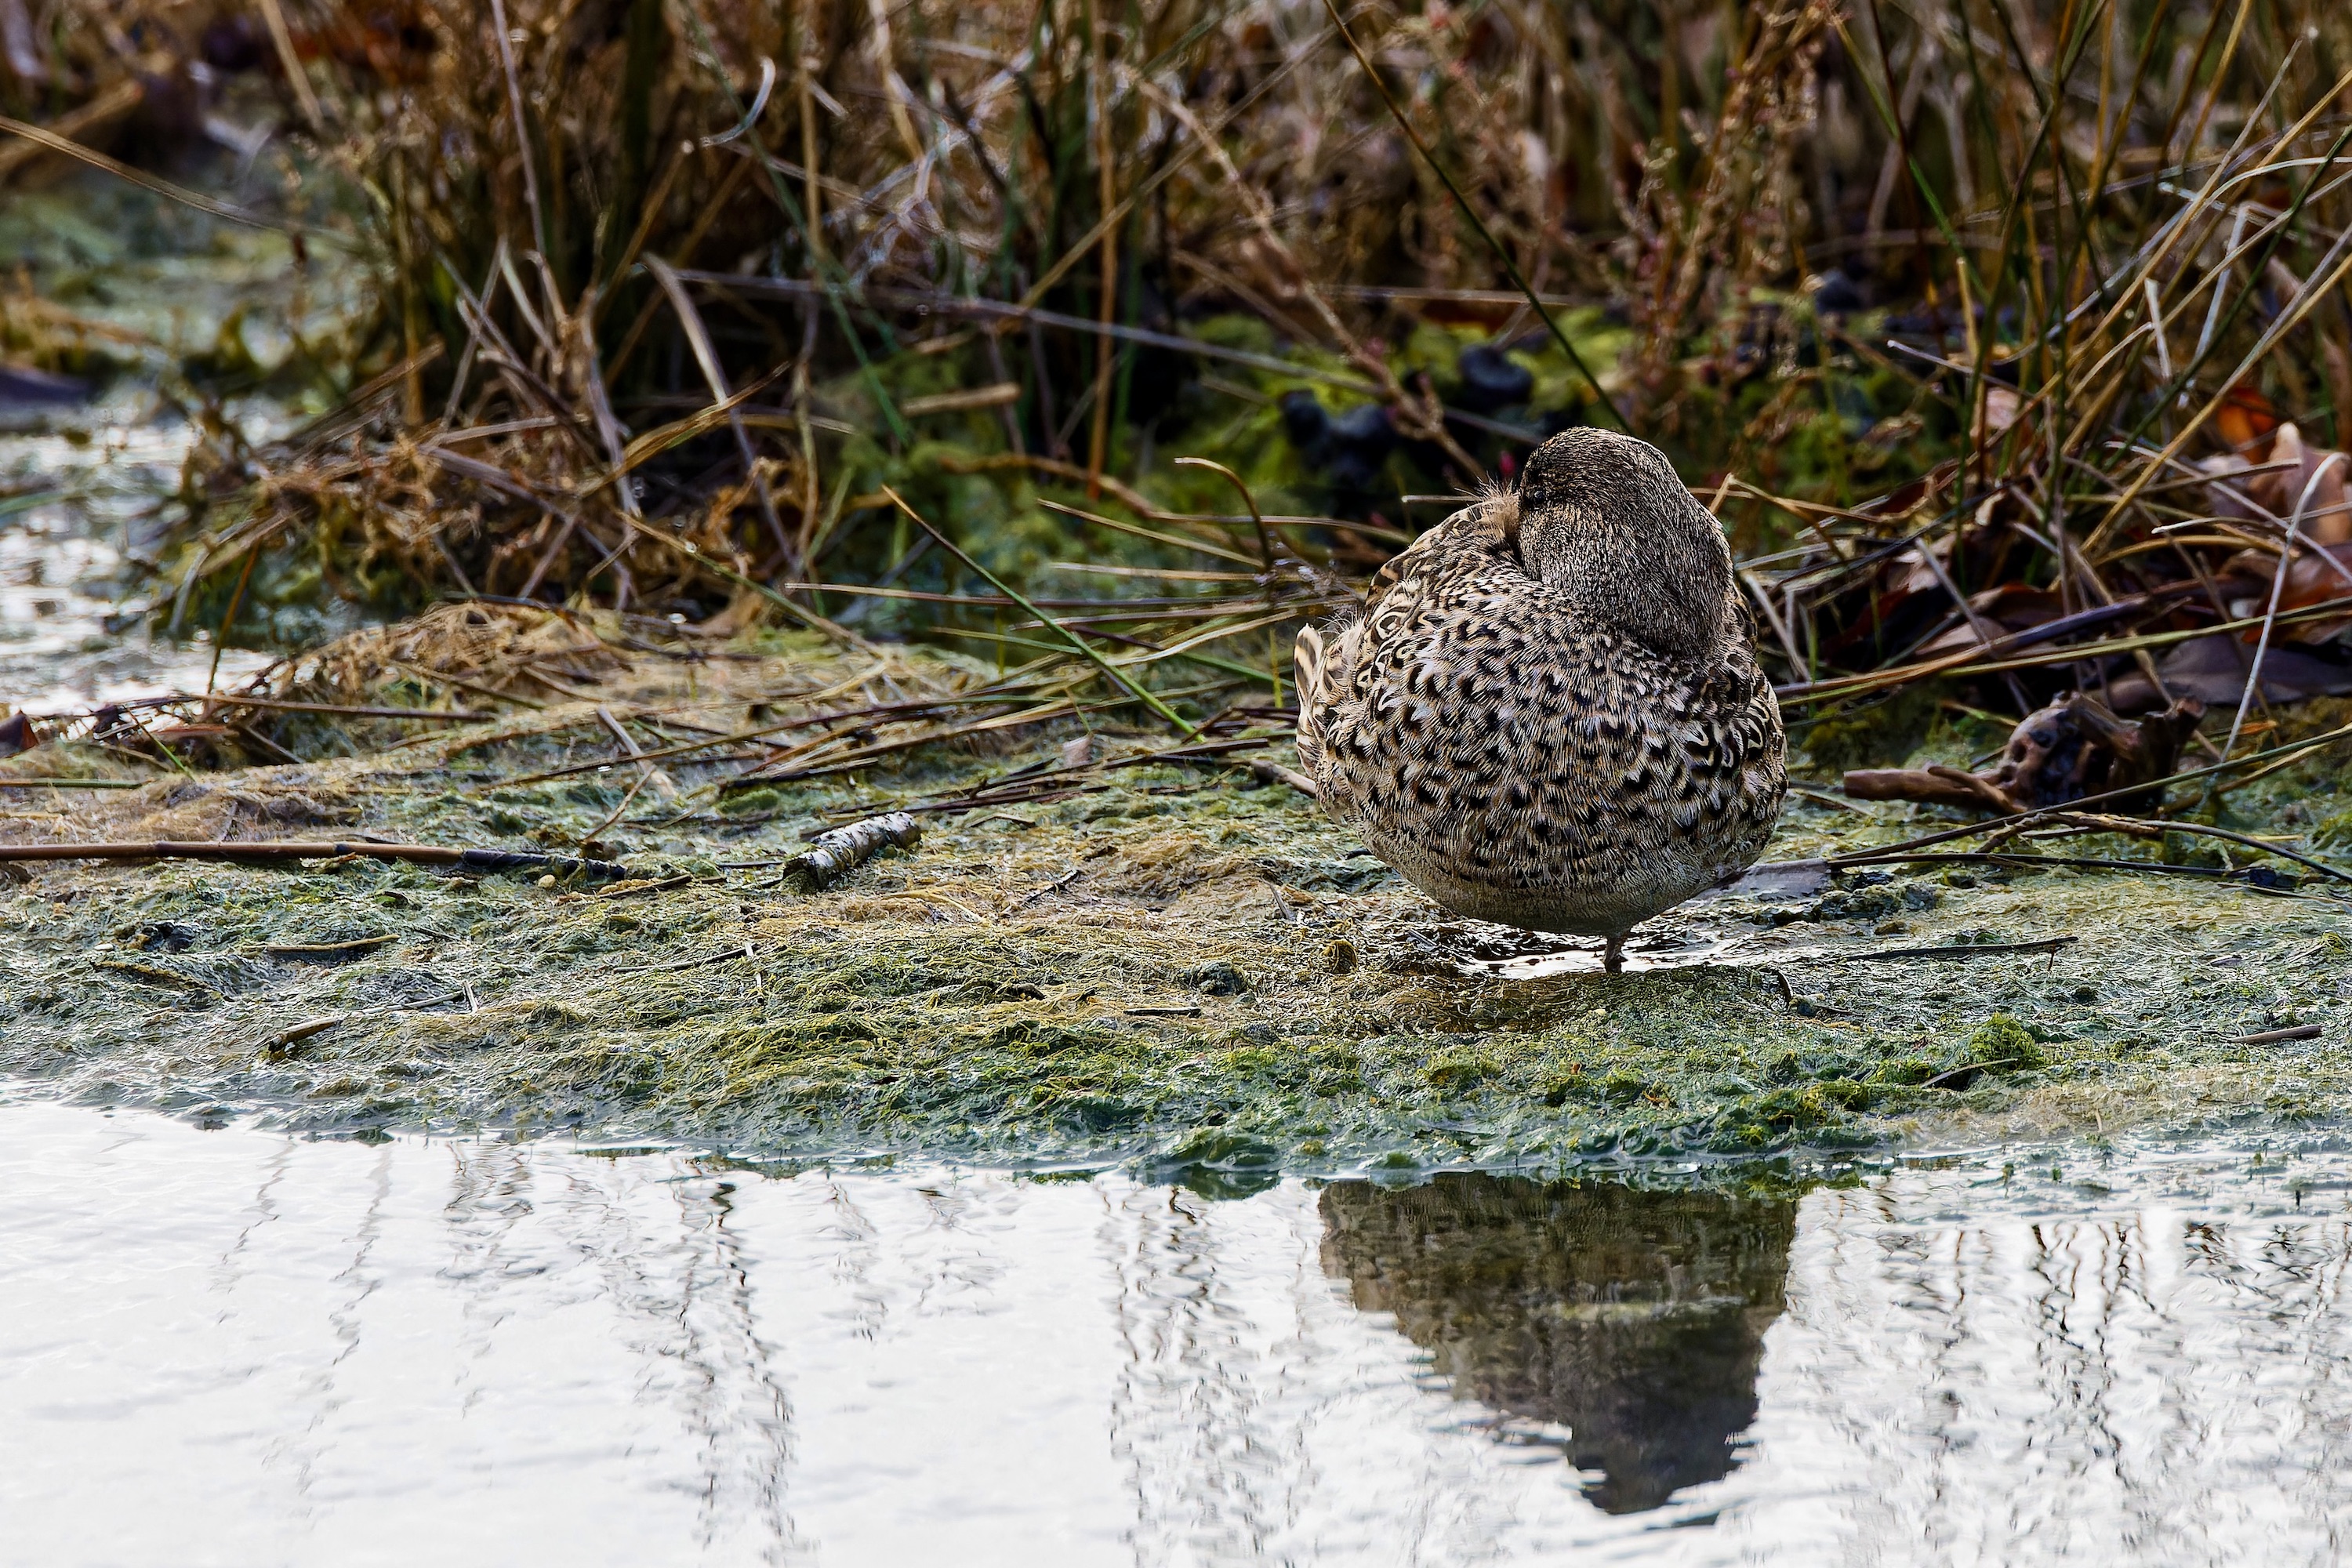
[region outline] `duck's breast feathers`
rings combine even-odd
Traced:
[[[1746,836],[1754,818],[1776,808],[1782,756],[1777,710],[1750,658],[1725,658],[1699,667],[1664,658],[1636,640],[1537,606],[1519,616],[1496,616],[1467,605],[1424,610],[1408,632],[1367,647],[1356,674],[1357,700],[1333,705],[1322,737],[1328,768],[1370,827],[1410,834],[1471,879],[1553,880],[1577,864]]]

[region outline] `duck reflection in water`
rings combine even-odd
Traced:
[[[1580,1469],[1600,1474],[1586,1494],[1609,1513],[1656,1509],[1680,1489],[1727,1476],[1738,1460],[1736,1440],[1755,1419],[1763,1331],[1780,1315],[1796,1209],[1793,1202],[1593,1184],[1548,1184],[1476,1174],[1445,1174],[1423,1186],[1393,1190],[1361,1183],[1334,1184],[1320,1195],[1325,1272],[1348,1281],[1359,1309],[1392,1313],[1399,1330],[1427,1351],[1455,1393],[1508,1415],[1569,1427],[1568,1457]]]

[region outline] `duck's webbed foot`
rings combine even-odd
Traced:
[[[1612,974],[1622,973],[1623,958],[1622,952],[1624,938],[1621,935],[1607,937],[1603,962],[1604,973]]]

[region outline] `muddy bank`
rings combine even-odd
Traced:
[[[639,874],[620,885],[463,874],[348,858],[272,867],[160,862],[19,869],[0,900],[0,1063],[72,1099],[333,1132],[487,1127],[693,1140],[778,1155],[904,1151],[1078,1165],[1134,1159],[1249,1182],[1276,1173],[1662,1157],[1722,1159],[2147,1124],[2333,1118],[2352,1100],[2340,1029],[2352,918],[2313,882],[2292,893],[2135,874],[1996,868],[1784,879],[1674,910],[1636,938],[1636,972],[1604,978],[1572,943],[1532,946],[1443,915],[1289,788],[1219,758],[1095,769],[1060,798],[987,811],[930,811],[918,847],[887,850],[824,893],[781,883],[777,866],[819,827],[1058,763],[1075,721],[917,749],[861,773],[721,795],[690,757],[644,784],[594,717],[597,705],[642,725],[728,729],[857,690],[877,702],[966,672],[924,653],[832,655],[767,634],[731,651],[613,680],[604,698],[475,724],[438,725],[370,756],[163,779],[110,792],[11,788],[0,803],[7,839],[346,838],[541,848],[590,842]],[[1797,795],[1770,852],[1780,861],[1909,836],[1933,817],[1916,806],[1838,807]],[[55,745],[12,760],[5,772],[141,774],[117,754]],[[2326,762],[2281,775],[2308,822],[2334,809]],[[2077,937],[2057,952],[1918,959],[1864,954]],[[1098,724],[1092,744],[1110,762],[1165,747],[1165,736]],[[2147,847],[2074,838],[2068,855],[2149,855]],[[2320,1038],[2248,1046],[2233,1039],[2306,1024]],[[1968,734],[1936,731],[1927,749],[1966,750]]]

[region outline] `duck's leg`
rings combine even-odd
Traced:
[[[1622,973],[1622,948],[1624,939],[1622,935],[1612,935],[1606,939],[1606,947],[1604,952],[1604,973],[1613,974]]]

